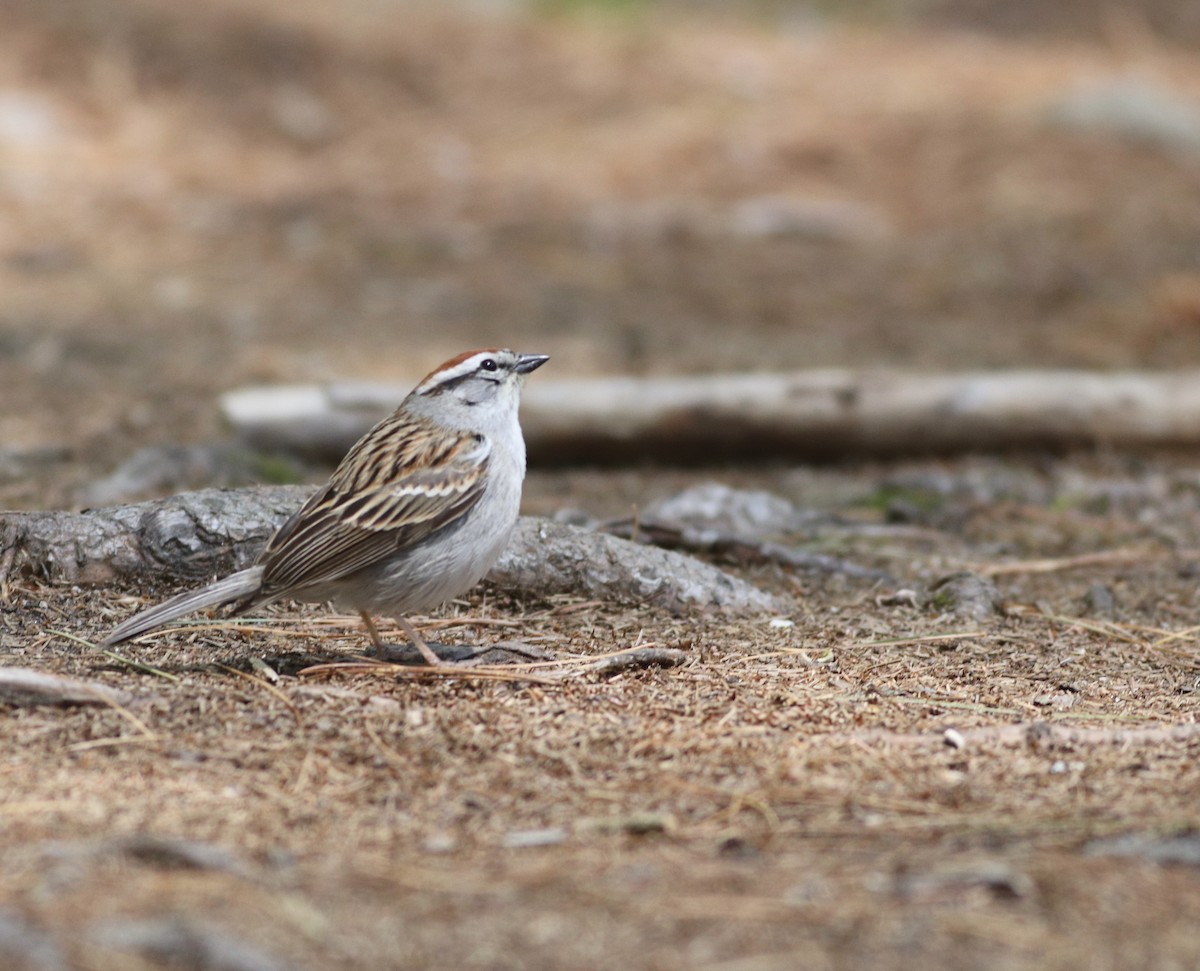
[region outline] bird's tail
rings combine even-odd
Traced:
[[[176,619],[201,609],[222,605],[253,596],[261,587],[263,567],[254,566],[224,578],[198,590],[184,592],[130,618],[115,628],[102,642],[102,646],[110,646],[146,633]]]

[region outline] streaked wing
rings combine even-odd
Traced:
[[[258,560],[264,565],[263,593],[269,597],[293,589],[337,581],[384,559],[459,519],[476,504],[482,494],[491,443],[473,433],[431,433],[427,427],[394,415],[370,431],[343,460],[325,488],[316,493],[271,539]]]

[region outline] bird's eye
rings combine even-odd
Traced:
[[[491,358],[486,358],[479,364],[480,370],[494,372],[498,370],[497,362]]]

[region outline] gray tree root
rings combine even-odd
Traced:
[[[201,490],[154,501],[81,512],[12,512],[0,514],[0,583],[31,575],[54,582],[97,584],[157,581],[199,581],[249,566],[273,531],[302,503],[310,491],[301,487],[279,486],[223,490]],[[778,600],[749,584],[693,557],[542,519],[521,518],[505,553],[486,579],[505,593],[535,597],[566,594],[621,603],[645,603],[680,613],[702,609],[716,609],[740,616],[782,611]]]

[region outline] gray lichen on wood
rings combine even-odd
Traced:
[[[0,514],[0,583],[23,573],[55,582],[94,584],[158,580],[193,582],[249,566],[273,531],[303,502],[309,491],[302,487],[276,486],[241,489],[209,489],[142,503],[80,512],[13,512]],[[542,519],[521,518],[510,545],[487,579],[505,593],[535,597],[570,594],[622,603],[646,603],[677,612],[713,608],[742,616],[782,610],[773,597],[749,584],[693,557]]]
[[[235,490],[207,489],[153,501],[80,512],[10,512],[0,515],[0,580],[16,574],[31,574],[55,582],[95,584],[148,579],[198,580],[241,568],[251,563],[271,533],[301,504],[310,490],[300,487],[282,486]]]
[[[884,369],[827,369],[790,372],[595,378],[533,382],[522,397],[522,425],[530,456],[540,463],[620,463],[636,459],[712,463],[714,459],[773,460],[820,456],[921,454],[1103,444],[1126,447],[1194,445],[1200,437],[1200,380],[1195,372],[1095,372],[1061,369],[924,373]],[[336,460],[360,434],[397,405],[408,389],[342,382],[337,384],[244,389],[227,393],[220,401],[224,418],[243,440],[258,448]]]
[[[602,601],[651,603],[679,614],[698,608],[715,608],[738,614],[778,612],[780,608],[771,596],[743,581],[693,557],[660,548],[639,545],[616,537],[542,519],[524,517],[518,524],[511,542],[487,578],[502,589],[540,593],[571,592]]]

